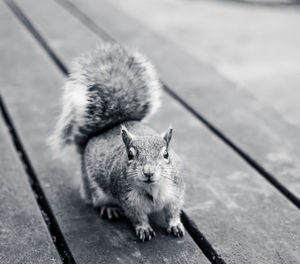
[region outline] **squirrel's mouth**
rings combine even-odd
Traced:
[[[155,181],[150,179],[146,179],[148,180],[142,181],[148,184],[156,183],[155,182]]]

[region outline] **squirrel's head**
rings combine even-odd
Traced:
[[[122,126],[121,131],[122,138],[126,148],[127,154],[128,166],[127,173],[128,177],[132,177],[132,180],[136,182],[139,185],[145,186],[154,185],[159,182],[163,180],[171,180],[170,178],[172,167],[172,158],[169,152],[169,144],[172,137],[172,128],[170,127],[166,132],[161,135],[157,134],[158,135],[137,136],[132,134],[127,130],[125,126]]]

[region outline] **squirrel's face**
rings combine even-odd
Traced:
[[[171,181],[170,177],[172,168],[171,163],[171,158],[169,155],[168,148],[172,135],[172,128],[171,128],[161,136],[160,135],[142,136],[136,136],[132,134],[124,127],[122,127],[122,135],[123,141],[126,147],[127,153],[127,167],[127,176],[131,179],[127,179],[141,186],[148,187],[164,180]]]

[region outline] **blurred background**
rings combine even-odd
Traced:
[[[280,113],[286,121],[300,127],[300,109],[299,105],[300,97],[300,35],[299,31],[300,23],[300,8],[299,1],[287,0],[243,0],[239,1],[213,0],[152,0],[148,1],[130,0],[111,0],[115,4],[167,38],[175,42],[199,60],[212,66],[225,77],[235,83],[237,88],[246,90],[254,95],[262,104],[270,106]]]

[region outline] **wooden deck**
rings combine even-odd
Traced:
[[[157,30],[155,26],[119,1],[65,0],[48,0],[42,1],[24,0],[0,2],[0,73],[1,100],[0,131],[1,157],[0,162],[0,263],[204,263],[253,263],[257,264],[284,263],[300,263],[300,127],[287,122],[286,116],[246,91],[239,90],[210,64],[204,62],[165,32]],[[53,128],[59,109],[59,100],[62,86],[72,59],[84,51],[92,49],[100,43],[115,40],[138,48],[147,54],[155,64],[164,84],[163,102],[161,110],[148,121],[156,130],[163,130],[170,122],[174,128],[173,148],[181,155],[187,167],[186,188],[186,198],[182,220],[187,231],[185,237],[177,239],[168,236],[160,225],[155,226],[157,237],[146,244],[139,242],[127,220],[111,222],[101,219],[98,212],[84,204],[79,197],[78,184],[80,173],[78,163],[74,158],[68,166],[52,158],[45,142]]]

